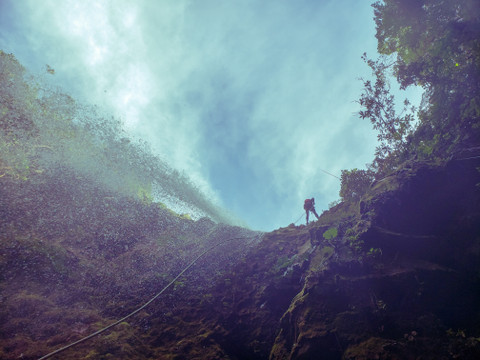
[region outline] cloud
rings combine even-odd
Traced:
[[[326,170],[338,176],[343,168],[361,167],[371,160],[376,138],[368,123],[356,119],[357,104],[353,102],[360,95],[361,83],[355,79],[369,72],[359,57],[364,51],[375,52],[374,26],[370,6],[358,1],[212,1],[64,1],[49,0],[41,3],[32,0],[14,4],[29,43],[20,50],[26,59],[34,55],[38,64],[49,63],[56,71],[56,79],[68,90],[92,103],[96,103],[122,118],[131,133],[150,142],[153,149],[175,167],[185,172],[210,196],[244,218],[255,228],[267,229],[289,224],[302,211],[303,198],[315,195],[321,208],[338,197],[339,181],[321,171]],[[10,42],[12,52],[20,47]]]

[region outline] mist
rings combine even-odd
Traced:
[[[231,2],[205,1],[140,1],[133,3],[126,1],[51,1],[4,2],[2,13],[3,33],[0,37],[0,45],[5,51],[13,52],[28,69],[81,102],[96,105],[105,114],[112,115],[122,121],[122,129],[133,139],[147,142],[153,153],[185,176],[213,202],[242,218],[253,228],[266,230],[289,224],[302,212],[303,199],[314,196],[320,209],[328,209],[328,204],[338,199],[339,181],[321,170],[340,176],[341,169],[362,168],[372,159],[377,138],[367,122],[358,120],[359,105],[355,101],[362,91],[359,77],[371,75],[361,59],[362,53],[376,54],[373,13],[369,3],[324,1],[276,2],[236,1]],[[45,63],[55,70],[53,77],[45,73]]]

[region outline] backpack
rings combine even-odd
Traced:
[[[305,199],[304,204],[304,209],[307,210],[311,209],[313,205],[313,204],[311,199]]]

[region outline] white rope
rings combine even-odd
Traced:
[[[203,252],[198,256],[186,267],[167,285],[158,293],[143,305],[124,317],[117,321],[87,336],[79,340],[67,345],[39,358],[39,360],[47,359],[76,345],[86,341],[108,330],[124,321],[144,309],[162,294],[166,290],[191,267],[203,256],[217,247],[229,241],[244,239],[248,239],[250,237],[238,237],[234,238],[230,238],[215,245],[211,247]]]
[[[295,221],[294,223],[296,226],[297,222],[298,222],[302,219],[305,214],[305,212],[301,213],[303,214],[298,218],[299,219]]]
[[[325,173],[338,179],[341,180],[341,178],[337,177],[337,176],[330,173],[322,169],[318,169]]]

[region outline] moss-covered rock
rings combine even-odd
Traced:
[[[197,359],[358,359],[477,358],[479,354],[480,248],[478,174],[473,163],[453,161],[441,164],[410,163],[371,187],[359,203],[339,203],[308,226],[288,226],[263,235],[239,228],[218,225],[206,219],[196,221],[181,219],[154,205],[125,199],[110,199],[110,193],[86,184],[81,185],[95,192],[96,200],[88,200],[95,218],[89,228],[84,225],[90,217],[86,213],[75,219],[66,215],[63,219],[47,206],[37,211],[29,206],[49,192],[48,181],[39,185],[43,191],[36,193],[34,184],[26,182],[21,185],[26,198],[21,201],[13,199],[0,212],[6,215],[0,225],[4,232],[0,255],[2,304],[0,311],[2,327],[0,354],[4,359],[35,358],[108,325],[145,302],[173,279],[195,257],[210,246],[219,245],[199,260],[190,271],[148,308],[100,337],[65,352],[62,358],[123,359],[134,358]],[[58,193],[54,199],[78,210],[83,201],[79,195],[75,201]],[[32,220],[41,215],[59,220],[40,223]]]

